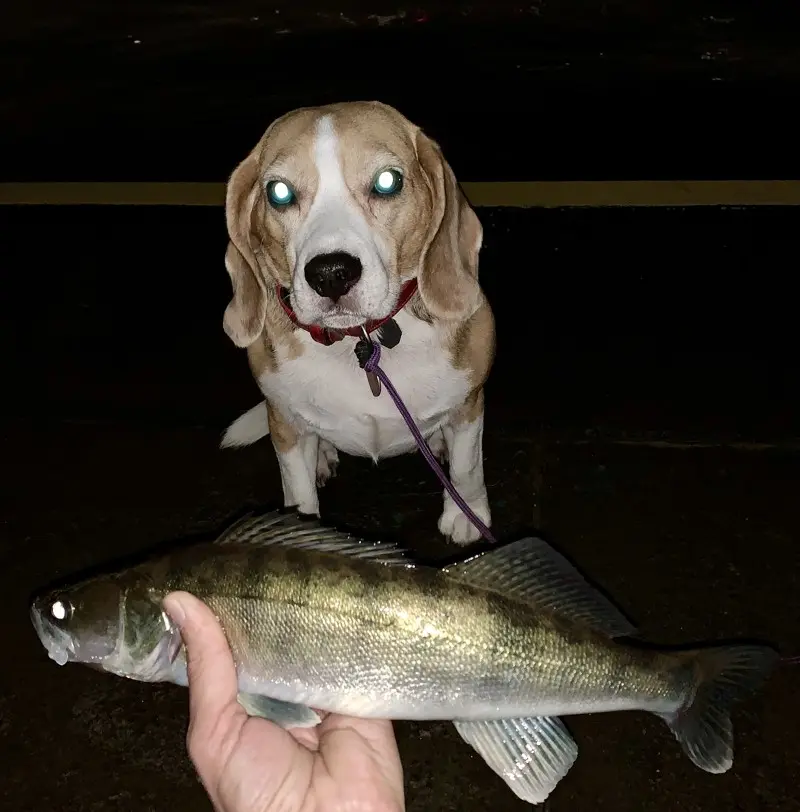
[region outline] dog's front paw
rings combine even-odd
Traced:
[[[476,541],[481,538],[480,532],[447,493],[445,497],[444,509],[439,521],[438,526],[440,533],[458,545],[465,545]],[[487,497],[483,496],[467,503],[471,509],[484,524],[487,528],[491,528],[491,516]]]
[[[316,472],[316,481],[317,487],[324,487],[327,482],[332,478],[336,476],[339,460],[338,453],[335,447],[328,441],[320,438],[318,450],[318,456]]]

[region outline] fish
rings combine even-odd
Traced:
[[[520,799],[533,805],[544,802],[572,767],[579,749],[561,717],[631,710],[648,711],[666,722],[686,756],[699,768],[718,775],[733,766],[732,705],[760,688],[776,664],[779,653],[769,645],[741,643],[671,650],[637,642],[633,623],[562,555],[543,539],[531,537],[471,552],[452,564],[421,564],[399,544],[365,540],[284,509],[244,517],[216,538],[38,595],[30,606],[32,624],[50,658],[60,665],[75,662],[138,681],[188,685],[185,648],[179,630],[162,608],[163,597],[179,589],[202,599],[216,615],[230,644],[238,675],[239,702],[249,714],[269,719],[285,728],[314,726],[322,720],[318,711],[389,720],[448,721]]]

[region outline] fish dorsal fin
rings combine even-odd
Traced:
[[[443,572],[454,578],[528,604],[540,610],[552,612],[572,621],[583,624],[612,637],[629,636],[635,633],[635,629],[628,619],[603,595],[586,581],[570,562],[543,540],[531,537],[485,552],[445,568]]]
[[[410,567],[414,565],[406,551],[394,543],[367,541],[352,537],[348,534],[323,525],[317,518],[276,510],[256,515],[248,514],[223,532],[214,543],[220,545],[267,546],[280,546],[331,553],[371,560],[384,564]]]

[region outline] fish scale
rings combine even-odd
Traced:
[[[656,654],[615,646],[599,633],[538,612],[535,608],[426,568],[392,568],[372,561],[307,550],[231,545],[192,550],[172,564],[174,573],[162,587],[158,600],[172,590],[194,591],[221,618],[246,687],[286,701],[302,701],[313,706],[357,715],[420,720],[437,719],[453,713],[451,696],[474,696],[467,710],[471,718],[509,718],[532,713],[563,715],[578,701],[583,712],[606,710],[611,694],[621,706],[660,712],[672,709],[680,699],[681,675],[649,668]],[[380,670],[353,670],[352,662],[383,663]],[[609,684],[620,684],[619,669],[625,670],[624,696],[617,687],[610,695]],[[273,685],[274,674],[281,674],[280,684]]]

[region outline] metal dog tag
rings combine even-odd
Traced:
[[[372,342],[364,329],[362,328],[364,335],[357,343],[354,349],[360,367],[363,369],[373,352],[374,348]],[[380,381],[375,373],[367,371],[365,373],[373,396],[378,397],[381,392],[381,385]]]
[[[374,372],[366,372],[366,376],[373,396],[378,397],[381,392],[381,385],[380,381]]]

